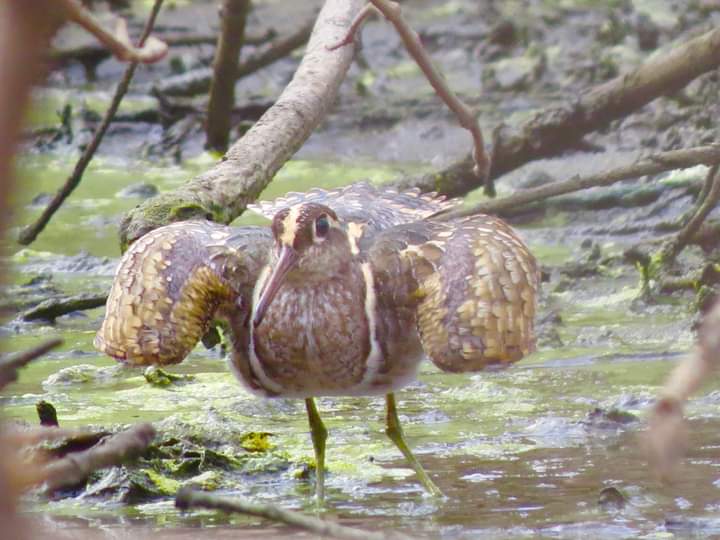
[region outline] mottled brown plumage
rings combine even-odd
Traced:
[[[414,192],[403,194],[362,183],[338,190],[291,194],[272,203],[260,203],[255,209],[272,218],[271,233],[256,228],[232,229],[206,223],[176,224],[154,231],[134,244],[123,258],[109,299],[106,317],[96,339],[96,346],[114,357],[140,364],[180,362],[215,318],[227,320],[233,345],[230,366],[251,391],[268,396],[305,397],[318,461],[318,498],[323,494],[321,469],[326,433],[312,400],[313,396],[388,394],[388,432],[431,493],[439,493],[403,440],[392,392],[413,380],[419,363],[426,354],[442,370],[458,372],[481,370],[489,365],[513,363],[535,349],[534,320],[539,282],[536,261],[514,231],[501,219],[481,215],[445,222],[433,219],[433,215],[457,203]]]
[[[216,316],[228,319],[240,330],[249,311],[252,288],[267,259],[272,237],[267,229],[254,227],[235,229],[207,222],[185,222],[172,224],[152,231],[134,243],[121,259],[107,303],[105,318],[94,340],[96,348],[114,358],[138,365],[179,363],[188,355]],[[240,331],[237,338],[240,342],[244,337]]]

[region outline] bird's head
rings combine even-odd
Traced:
[[[315,203],[302,203],[279,211],[273,218],[272,227],[274,242],[273,252],[270,263],[270,274],[261,286],[253,320],[255,326],[259,325],[282,284],[290,280],[301,280],[310,287],[313,281],[327,279],[340,272],[347,266],[353,252],[347,232],[334,211],[327,206]]]

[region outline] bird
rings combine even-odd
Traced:
[[[170,364],[182,361],[217,318],[225,322],[230,334],[229,368],[249,391],[262,396],[304,399],[316,462],[315,497],[321,504],[324,499],[326,429],[314,399],[323,396],[385,396],[385,431],[431,496],[443,495],[408,446],[398,415],[395,392],[415,380],[420,362],[427,356],[442,371],[467,372],[514,363],[535,350],[534,324],[539,286],[538,262],[516,232],[502,219],[484,214],[445,220],[439,216],[459,202],[413,190],[401,192],[361,182],[333,190],[316,189],[253,205],[250,209],[271,219],[271,227],[233,227],[207,222],[176,223],[154,230],[134,243],[122,258],[107,303],[105,318],[96,336],[94,345],[101,351],[130,364]]]

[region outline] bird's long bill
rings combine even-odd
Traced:
[[[264,285],[257,302],[253,320],[253,325],[258,326],[262,321],[267,310],[283,282],[286,274],[295,264],[298,258],[297,251],[291,247],[286,246],[282,246],[277,261]]]

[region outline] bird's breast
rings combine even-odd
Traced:
[[[362,384],[368,369],[368,361],[374,349],[372,321],[368,319],[366,308],[368,294],[375,295],[372,286],[368,292],[366,279],[358,272],[335,279],[326,279],[317,283],[292,281],[282,285],[260,324],[252,329],[248,355],[251,368],[260,385],[272,393],[288,396],[310,396],[352,393],[352,389]]]

